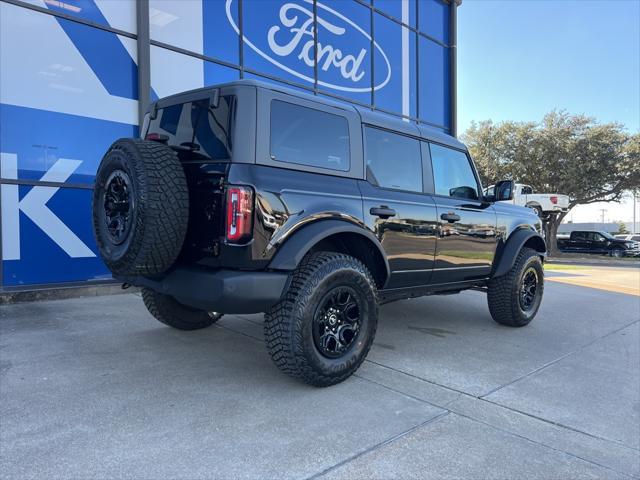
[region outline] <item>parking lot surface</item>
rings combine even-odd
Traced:
[[[163,326],[147,313],[138,294],[131,294],[0,306],[0,470],[3,478],[511,478],[640,478],[640,299],[635,296],[549,280],[539,315],[527,328],[513,329],[495,324],[489,315],[484,294],[477,292],[404,301],[382,306],[375,345],[357,375],[342,384],[324,389],[309,387],[280,374],[271,362],[263,344],[261,316],[228,316],[209,329],[185,333]],[[550,277],[559,278],[572,272],[551,272]]]

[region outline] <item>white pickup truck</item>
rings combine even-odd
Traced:
[[[534,209],[540,218],[544,219],[549,217],[550,214],[564,212],[568,211],[569,207],[569,198],[567,195],[557,194],[535,193],[532,187],[528,185],[515,183],[514,186],[514,192],[513,199],[503,202],[528,207]],[[485,189],[485,195],[492,195],[494,186],[491,186]]]

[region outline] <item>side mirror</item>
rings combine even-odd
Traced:
[[[495,201],[507,201],[513,199],[514,188],[514,184],[513,180],[502,180],[497,182],[495,186]]]

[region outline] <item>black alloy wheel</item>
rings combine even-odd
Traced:
[[[313,335],[315,346],[321,354],[328,358],[338,358],[344,355],[353,344],[358,335],[360,324],[360,307],[357,293],[351,288],[347,286],[339,286],[327,292],[319,304],[314,317]]]
[[[531,310],[535,303],[537,293],[537,289],[539,281],[537,272],[535,268],[529,267],[524,273],[522,279],[520,291],[520,307],[526,312]]]
[[[108,233],[107,237],[112,244],[117,245],[122,244],[129,234],[131,228],[134,205],[134,198],[131,180],[128,174],[122,170],[114,170],[107,179],[103,195],[103,219]]]

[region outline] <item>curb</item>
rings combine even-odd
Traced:
[[[610,258],[598,259],[600,258],[584,258],[580,257],[576,258],[572,257],[565,258],[561,257],[547,257],[545,263],[565,264],[569,264],[591,266],[616,267],[631,268],[640,268],[640,261],[632,260],[621,260]]]
[[[139,289],[134,287],[123,290],[120,283],[109,283],[103,284],[83,286],[74,286],[53,288],[12,291],[0,291],[0,305],[39,301],[56,300],[75,298],[91,297],[109,295],[136,293]]]

